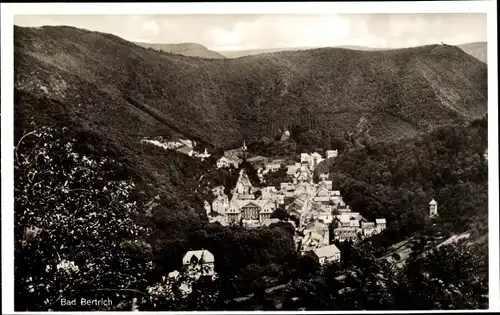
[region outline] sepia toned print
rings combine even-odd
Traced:
[[[60,15],[16,16],[14,22],[14,85],[15,311],[188,311],[409,310],[488,309],[488,102],[486,14],[449,14],[228,15]]]

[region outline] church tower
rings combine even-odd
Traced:
[[[433,217],[438,216],[437,205],[437,201],[436,201],[433,199],[432,199],[429,204],[430,217],[432,218]]]

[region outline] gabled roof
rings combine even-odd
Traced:
[[[183,258],[183,264],[190,264],[191,260],[193,256],[197,258],[199,260],[204,259],[202,260],[206,263],[213,263],[214,261],[214,257],[212,253],[207,250],[203,249],[202,250],[198,250],[188,251]]]
[[[254,201],[250,202],[242,206],[241,208],[254,207],[256,207],[261,208],[261,204],[260,206],[257,202],[252,202]]]
[[[432,205],[437,205],[437,201],[433,199],[432,199],[429,204]]]
[[[336,255],[336,254],[340,254],[340,250],[333,244],[327,246],[315,249],[314,252],[318,258],[325,257],[332,257]]]

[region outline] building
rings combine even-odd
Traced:
[[[241,214],[243,219],[246,220],[259,220],[259,213],[261,209],[261,207],[257,204],[253,202],[250,202],[245,205],[241,207]]]
[[[432,218],[433,217],[438,216],[438,212],[437,207],[438,205],[436,200],[432,199],[429,204],[430,217]]]
[[[228,225],[236,225],[240,223],[241,217],[241,210],[236,206],[232,206],[228,209],[227,216],[227,221]]]
[[[376,229],[378,233],[379,233],[386,229],[386,219],[382,219],[384,218],[380,219],[376,219],[375,221],[376,225]]]
[[[229,207],[229,200],[227,196],[226,195],[222,195],[213,200],[211,210],[221,215],[225,215]]]
[[[301,153],[300,160],[301,164],[309,164],[307,165],[311,164],[312,160],[311,156],[309,154],[305,153]]]
[[[313,251],[314,255],[318,258],[320,264],[323,265],[327,263],[338,262],[340,262],[341,258],[341,253],[339,249],[333,244],[330,245],[318,248],[314,250]]]
[[[356,242],[359,238],[359,234],[357,233],[361,233],[361,229],[353,227],[346,227],[342,226],[344,227],[339,227],[334,229],[334,239],[340,242],[350,241],[352,242]]]
[[[375,234],[376,234],[377,230],[376,232],[375,223],[373,222],[361,222],[361,226],[362,232],[363,237],[370,237]]]
[[[310,171],[307,167],[303,166],[295,173],[294,178],[294,182],[308,182],[312,181],[312,175]]]
[[[310,165],[311,169],[313,169],[320,163],[324,160],[320,153],[314,152],[315,153],[311,154],[311,161]]]
[[[216,165],[217,168],[228,168],[230,165],[230,160],[225,157],[221,157],[221,158],[217,160]]]
[[[326,153],[326,158],[336,158],[338,155],[338,151],[337,149],[335,150],[327,150]]]
[[[329,224],[333,222],[333,216],[331,212],[329,211],[323,211],[319,213],[318,218],[318,219],[324,223]]]
[[[281,166],[281,164],[275,163],[269,163],[271,164],[266,164],[265,167],[265,171],[270,172],[275,172],[279,170]]]
[[[203,276],[207,276],[212,277],[215,275],[214,262],[214,255],[207,250],[203,249],[197,250],[189,251],[185,254],[182,261],[183,265],[187,272],[195,272],[195,279],[198,279]]]
[[[321,236],[321,239],[320,246],[326,246],[330,244],[329,234],[329,230],[328,225],[324,223],[317,220],[310,222],[305,226],[304,232],[303,230],[304,238],[305,240],[308,235],[313,235],[317,234]]]

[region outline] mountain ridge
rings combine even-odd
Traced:
[[[108,116],[122,117],[134,133],[148,133],[162,125],[132,108],[124,96],[128,96],[170,117],[173,126],[217,146],[225,146],[240,143],[246,138],[253,139],[275,134],[279,129],[310,116],[320,120],[314,128],[327,132],[334,130],[337,135],[349,131],[363,115],[370,115],[374,137],[391,138],[396,133],[407,130],[411,135],[426,130],[433,125],[481,116],[486,113],[486,67],[456,47],[435,45],[406,49],[368,52],[333,48],[325,48],[252,56],[236,59],[200,59],[148,50],[115,36],[68,27],[44,27],[37,29],[22,28],[15,26],[16,88],[69,102],[85,103],[85,98],[91,96],[106,98],[114,107],[99,107],[108,115],[95,116],[95,105],[81,105],[72,107],[98,126],[111,125],[121,129]],[[137,121],[148,122],[142,125]]]

